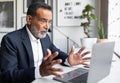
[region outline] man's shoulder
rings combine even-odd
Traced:
[[[8,38],[12,39],[16,39],[14,40],[19,39],[20,39],[21,36],[23,31],[23,28],[21,28],[21,29],[10,32],[3,36],[5,37],[2,37],[6,39],[7,38],[8,40]]]
[[[23,30],[23,28],[20,29],[7,33],[6,36],[11,36],[15,37],[16,36],[20,36]]]

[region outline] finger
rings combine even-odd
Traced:
[[[81,49],[77,52],[80,54],[81,54],[81,52],[87,47],[83,46],[84,47],[80,48]]]
[[[56,72],[63,72],[63,69],[61,68],[52,68],[51,71]]]
[[[50,61],[54,59],[58,54],[58,52],[57,51],[53,53],[49,58]]]
[[[58,52],[56,52],[54,53],[50,56],[48,58],[45,62],[45,64],[49,66],[50,67],[54,65],[55,65],[54,61],[57,63],[55,64],[58,64],[62,62],[62,60],[58,60],[58,61],[52,59],[54,59],[58,54]]]
[[[70,52],[70,54],[73,54],[75,50],[75,47],[73,45]]]
[[[86,59],[82,59],[82,62],[90,62],[90,58],[84,58]]]
[[[88,51],[86,52],[85,52],[82,54],[80,55],[83,57],[88,54],[92,52]]]
[[[50,65],[50,66],[54,66],[53,65],[62,63],[62,59],[57,59],[59,60],[53,60]]]
[[[64,76],[60,74],[53,72],[52,71],[52,75],[54,75],[58,77],[63,78]]]
[[[50,49],[47,49],[47,55],[42,59],[45,60],[46,60],[50,57],[51,53]]]
[[[91,57],[85,57],[87,58],[83,58],[82,60],[87,61],[91,59]]]
[[[87,68],[90,68],[90,65],[86,65],[83,67]]]
[[[84,62],[80,63],[85,66],[86,66],[90,65]]]
[[[51,55],[51,53],[50,49],[47,49],[48,56],[49,55]]]

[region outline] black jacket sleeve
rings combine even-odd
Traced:
[[[0,63],[1,73],[2,71],[1,76],[2,80],[1,81],[3,82],[0,82],[1,83],[30,83],[35,79],[34,77],[34,73],[35,69],[33,65],[33,67],[30,67],[26,65],[26,67],[23,65],[21,65],[19,59],[20,61],[19,56],[16,46],[15,48],[15,43],[11,41],[11,39],[9,37],[5,36],[2,40],[0,54]],[[26,61],[25,64],[27,64]]]

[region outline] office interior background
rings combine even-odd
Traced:
[[[92,4],[95,8],[95,14],[96,14],[98,19],[103,22],[105,28],[106,36],[108,39],[115,40],[116,44],[115,50],[119,51],[120,49],[120,43],[119,45],[120,39],[120,0],[41,0],[39,1],[43,1],[52,6],[53,10],[53,20],[51,28],[50,26],[51,32],[48,33],[50,36],[52,42],[59,48],[65,52],[68,52],[73,44],[77,47],[81,47],[80,38],[86,37],[85,36],[83,32],[83,28],[80,25],[81,20],[79,19],[68,19],[64,17],[66,16],[65,13],[67,11],[64,11],[66,7],[65,4],[66,3],[70,4],[69,6],[70,10],[67,12],[72,12],[74,16],[75,15],[80,16],[82,12],[82,10],[86,4]],[[12,31],[22,28],[26,22],[25,23],[25,19],[27,8],[31,2],[33,0],[0,0],[0,38],[0,42],[4,35]],[[97,30],[97,22],[93,22],[95,23],[92,23],[91,27],[90,27],[92,31],[91,34],[92,37],[98,37]],[[74,6],[75,3],[78,3],[78,5]],[[7,19],[9,21],[3,20],[7,18]]]

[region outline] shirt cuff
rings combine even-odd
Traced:
[[[35,67],[35,79],[41,78],[43,76],[41,76],[39,71],[40,71],[39,67]]]
[[[71,66],[68,61],[68,58],[67,58],[64,63],[65,65],[70,66]]]

